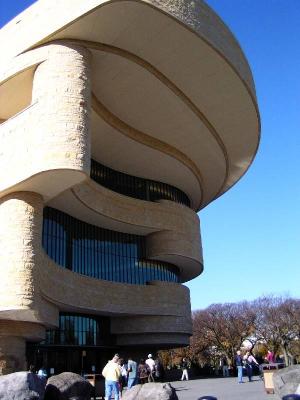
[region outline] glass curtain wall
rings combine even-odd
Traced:
[[[90,175],[93,180],[105,187],[109,189],[127,196],[139,199],[153,202],[162,199],[164,199],[183,204],[190,207],[190,201],[186,194],[177,188],[167,184],[151,180],[133,176],[116,171],[103,165],[92,159],[91,162],[91,171]]]
[[[171,264],[159,261],[147,260],[146,255],[145,237],[136,235],[122,233],[100,228],[81,221],[67,214],[47,206],[44,210],[42,244],[47,254],[58,264],[75,272],[98,279],[135,284],[145,284],[149,281],[156,280],[174,282],[179,282],[179,272],[177,267]]]
[[[37,370],[43,366],[47,371],[48,375],[57,374],[67,371],[71,371],[80,374],[87,373],[100,374],[108,359],[111,359],[113,354],[118,350],[115,344],[115,337],[110,332],[110,317],[81,314],[77,314],[62,312],[59,317],[59,328],[47,330],[45,340],[40,343],[27,342],[26,347],[26,354],[28,366],[31,364],[36,366]]]
[[[98,317],[66,313],[60,313],[59,320],[59,329],[46,330],[46,340],[41,344],[48,345],[64,345],[87,346],[98,346],[111,344],[110,327],[110,323],[109,318],[103,317]]]

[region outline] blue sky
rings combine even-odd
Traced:
[[[251,300],[265,294],[285,295],[300,298],[300,48],[299,44],[300,32],[300,0],[207,0],[208,4],[216,11],[233,32],[240,43],[247,57],[253,72],[262,122],[262,134],[260,147],[254,163],[242,180],[227,193],[204,209],[200,214],[205,267],[204,274],[187,284],[191,291],[192,309],[204,308],[212,303],[237,302],[245,299]],[[0,27],[33,1],[27,0],[0,0]]]

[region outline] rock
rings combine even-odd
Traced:
[[[39,377],[33,373],[23,371],[21,372],[16,372],[11,374],[0,376],[0,400],[44,400],[44,395],[46,383],[46,379]]]
[[[275,393],[280,399],[284,396],[295,394],[297,390],[300,383],[300,365],[294,365],[287,367],[274,372],[273,377],[274,389]]]
[[[175,389],[168,383],[147,383],[142,385],[141,384],[133,386],[132,388],[123,392],[122,396],[122,400],[178,400],[178,398]]]
[[[55,375],[49,378],[47,382],[44,400],[90,400],[93,388],[89,382],[79,375],[71,372],[65,372],[58,375]]]

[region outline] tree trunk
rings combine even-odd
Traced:
[[[286,366],[290,365],[288,353],[286,346],[287,345],[282,345],[283,354],[284,356],[285,366]]]

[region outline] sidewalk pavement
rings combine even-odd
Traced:
[[[244,383],[239,385],[236,378],[203,378],[187,381],[181,381],[171,382],[171,384],[176,390],[179,400],[197,400],[203,396],[213,396],[217,398],[217,400],[278,400],[277,396],[265,393],[264,382],[259,377],[255,376],[253,381],[249,382],[244,377]]]

